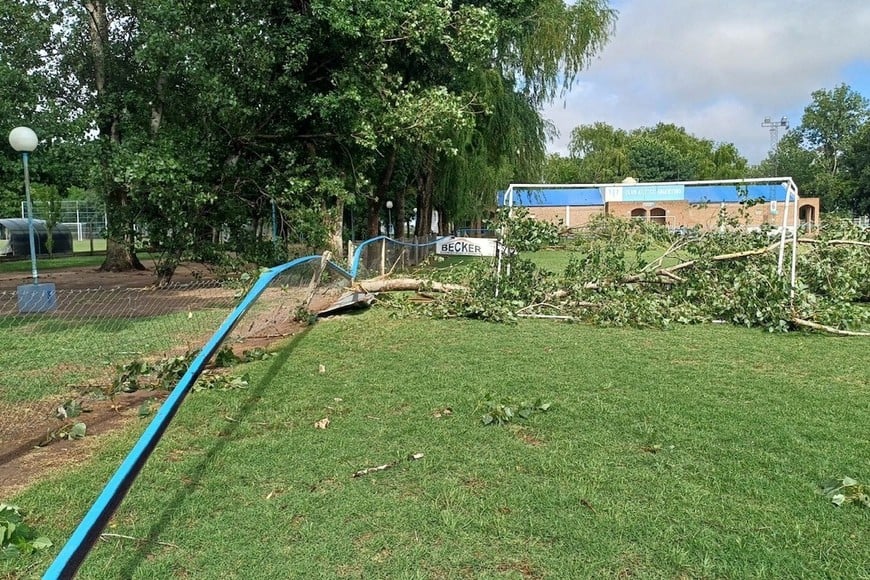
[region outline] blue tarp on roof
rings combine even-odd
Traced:
[[[747,184],[745,185],[685,185],[683,199],[690,203],[735,203],[749,200],[786,201],[786,188],[778,184]],[[603,188],[548,188],[544,189],[514,189],[514,205],[529,207],[567,206],[600,206],[604,204],[604,195]],[[506,205],[504,190],[497,193],[497,202],[499,206]],[[625,188],[636,193],[643,188],[643,184],[633,184]],[[650,190],[654,191],[658,184],[649,183]],[[672,196],[657,201],[675,201]]]

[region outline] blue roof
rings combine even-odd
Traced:
[[[689,203],[736,203],[749,200],[778,201],[785,201],[787,192],[786,188],[779,184],[709,185],[664,186],[654,183],[642,184],[621,185],[598,188],[564,188],[514,189],[514,205],[530,207],[565,206],[600,206],[605,204],[605,190],[619,190],[619,200],[628,202],[684,200]],[[497,195],[497,202],[499,206],[505,205],[505,191],[500,191]],[[608,199],[614,200],[612,193],[608,193]]]
[[[750,200],[777,201],[786,201],[786,189],[780,184],[754,184],[739,186],[733,185],[689,186],[685,187],[685,200],[691,203],[716,202],[737,202]]]
[[[604,204],[602,193],[599,188],[579,188],[575,189],[561,188],[550,188],[552,189],[514,190],[514,205],[521,206],[591,206]],[[498,194],[498,206],[505,205],[504,197],[505,192],[501,190]]]

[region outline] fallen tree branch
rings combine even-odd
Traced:
[[[320,264],[313,274],[308,287],[308,292],[302,306],[305,310],[308,310],[315,294],[323,273],[332,257],[331,252],[327,251],[322,254]]]
[[[795,318],[791,321],[798,326],[809,328],[826,332],[833,334],[845,336],[853,336],[870,337],[870,332],[848,331],[802,319],[798,318]]]
[[[426,280],[407,278],[398,278],[383,280],[376,279],[361,281],[357,281],[357,286],[364,291],[372,293],[398,291],[411,291],[430,290],[436,292],[467,291],[468,287],[461,285],[436,282]]]
[[[855,240],[838,239],[830,240],[820,240],[813,238],[799,238],[798,242],[802,243],[836,245],[852,245],[866,247],[870,247],[870,242],[866,242]]]
[[[763,254],[778,248],[781,242],[776,242],[766,247],[733,253],[717,255],[710,258],[711,261],[725,261]],[[679,270],[694,266],[699,260],[690,260],[671,267],[662,269],[658,273],[666,276],[670,275]]]
[[[583,320],[577,317],[564,315],[549,315],[539,314],[517,313],[516,316],[520,318],[540,319],[559,320],[569,321],[576,322],[582,322]]]
[[[381,280],[389,278],[392,275],[398,264],[401,261],[405,254],[406,250],[403,248],[399,256],[395,261],[389,271],[383,274],[369,280]]]

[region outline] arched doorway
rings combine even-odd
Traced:
[[[801,225],[809,229],[813,229],[815,226],[815,206],[807,204],[800,207],[799,210],[799,220]]]
[[[653,208],[650,212],[650,221],[657,224],[662,225],[666,225],[666,210],[662,208]]]
[[[630,211],[630,217],[633,219],[637,219],[646,220],[647,216],[647,212],[646,209],[640,208],[636,208]]]

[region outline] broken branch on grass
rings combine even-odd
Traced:
[[[817,323],[808,320],[797,318],[795,318],[791,321],[798,326],[826,332],[833,334],[845,336],[851,336],[870,337],[870,332],[866,332],[842,330],[834,327]]]
[[[838,239],[830,240],[820,240],[812,238],[798,238],[799,243],[819,244],[836,245],[852,245],[864,247],[870,247],[870,242],[866,242],[855,240]]]
[[[426,280],[407,278],[399,278],[386,280],[374,279],[357,282],[357,286],[364,291],[372,293],[398,291],[416,291],[425,290],[437,292],[466,291],[468,288],[461,285],[436,282]]]

